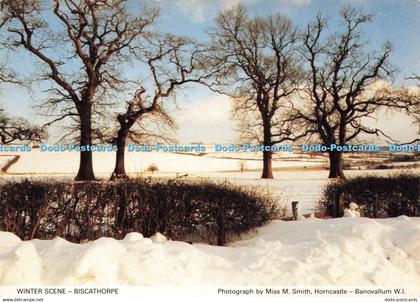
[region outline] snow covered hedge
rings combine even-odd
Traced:
[[[344,196],[344,206],[347,207],[352,201],[361,207],[361,215],[367,217],[396,217],[401,215],[412,216],[420,216],[420,175],[412,174],[395,174],[388,176],[364,176],[356,177],[331,183],[325,187],[320,204],[321,209],[325,211],[328,216],[332,216],[333,200],[339,195]]]
[[[226,183],[218,184],[207,182],[185,182],[179,181],[157,182],[141,179],[112,182],[33,181],[3,183],[0,187],[0,230],[14,233],[23,239],[47,239],[59,236],[74,242],[92,240],[105,236],[121,239],[129,232],[138,232],[147,237],[159,232],[171,239],[198,242],[205,242],[222,245],[228,241],[231,235],[240,234],[278,217],[277,201],[271,196],[251,188],[243,188]]]

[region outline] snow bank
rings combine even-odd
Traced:
[[[360,208],[356,203],[352,202],[349,205],[349,207],[344,209],[344,213],[343,217],[360,217]]]
[[[258,229],[257,235],[247,240],[237,242],[228,247],[218,247],[199,244],[195,245],[169,240],[159,234],[152,239],[145,238],[137,233],[128,234],[125,239],[120,241],[109,238],[102,238],[93,242],[82,244],[72,244],[60,238],[47,241],[35,240],[24,242],[12,234],[0,232],[0,285],[114,285],[254,285],[268,286],[295,285],[399,286],[397,287],[420,285],[420,218],[403,217],[379,220],[356,217],[326,220],[310,219],[293,222],[274,221],[266,226]]]

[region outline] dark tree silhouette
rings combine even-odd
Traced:
[[[40,142],[47,137],[44,128],[30,124],[29,122],[22,118],[12,117],[7,114],[4,109],[0,108],[0,140],[1,144],[8,144],[16,142]],[[16,75],[4,66],[0,65],[0,83],[22,84],[16,79]]]
[[[0,140],[2,144],[8,144],[16,142],[41,142],[46,136],[46,134],[42,127],[40,127],[30,124],[29,122],[22,118],[11,117],[6,114],[3,109],[0,109]]]
[[[45,1],[29,0],[4,0],[0,2],[1,23],[2,30],[9,34],[2,44],[14,49],[20,47],[36,57],[46,68],[42,79],[51,81],[54,87],[48,91],[55,94],[46,105],[51,106],[60,112],[58,117],[50,123],[62,120],[67,117],[77,118],[80,134],[80,145],[92,145],[92,113],[97,105],[102,102],[105,95],[118,91],[124,83],[120,66],[129,59],[130,51],[139,46],[139,40],[148,34],[147,29],[154,21],[158,14],[157,9],[146,9],[131,14],[131,9],[127,8],[125,0],[86,0],[49,0]],[[91,151],[80,152],[80,163],[76,180],[94,180],[94,175]]]
[[[172,129],[176,126],[173,120],[162,107],[159,99],[155,99],[150,103],[144,95],[146,91],[143,87],[136,91],[131,101],[127,102],[126,111],[117,115],[118,127],[117,136],[111,141],[117,146],[115,167],[111,177],[111,180],[128,178],[125,168],[125,151],[127,140],[136,143],[148,143],[152,141],[172,141],[169,137],[164,134],[164,129]],[[152,124],[155,127],[147,127]]]
[[[293,109],[289,121],[305,131],[311,136],[315,136],[325,145],[335,144],[339,146],[344,146],[363,134],[381,135],[391,139],[379,129],[370,127],[365,122],[366,118],[373,117],[381,109],[393,108],[407,111],[409,114],[414,103],[419,101],[418,95],[405,88],[395,88],[385,81],[391,79],[391,71],[389,67],[389,57],[391,53],[391,47],[389,43],[384,44],[381,51],[377,53],[367,50],[366,44],[362,39],[360,30],[363,25],[371,21],[371,16],[354,9],[346,8],[341,11],[343,23],[343,31],[325,36],[326,20],[318,15],[315,22],[308,25],[303,35],[302,59],[307,62],[307,79],[301,94],[303,101],[300,105],[292,104]],[[329,150],[330,167],[329,178],[344,178],[342,153],[336,150]]]
[[[298,37],[296,30],[289,19],[279,14],[263,17],[250,17],[243,6],[237,6],[219,14],[216,20],[216,28],[211,31],[212,47],[209,56],[213,66],[220,66],[220,71],[217,75],[216,80],[209,86],[214,90],[231,96],[234,101],[234,114],[239,116],[239,118],[248,122],[242,130],[249,133],[253,133],[255,138],[267,148],[263,152],[263,167],[262,178],[273,178],[272,167],[272,155],[271,146],[293,138],[293,133],[281,127],[282,123],[278,119],[279,110],[285,102],[286,98],[294,93],[298,87],[301,75],[296,57],[296,44]],[[249,114],[253,115],[255,122],[245,118]]]
[[[205,83],[215,72],[215,68],[207,65],[203,60],[203,48],[195,42],[185,39],[168,35],[162,39],[155,36],[149,39],[148,45],[144,47],[141,51],[135,52],[140,62],[144,63],[144,74],[148,75],[151,81],[143,83],[141,87],[137,90],[132,100],[127,102],[126,111],[116,117],[120,126],[117,135],[114,141],[118,148],[116,155],[116,164],[111,179],[122,178],[127,178],[124,161],[126,141],[128,137],[131,141],[145,140],[149,136],[156,138],[156,133],[150,133],[150,131],[136,131],[136,124],[145,118],[152,117],[171,128],[174,124],[171,118],[164,109],[164,102],[175,98],[176,92],[190,83]],[[163,136],[158,136],[157,138],[161,140],[168,140],[168,138]]]
[[[420,96],[417,101],[412,104],[412,110],[411,110],[413,113],[414,124],[416,124],[418,128],[418,132],[417,130],[418,137],[409,142],[405,143],[406,144],[411,144],[420,142]],[[414,80],[418,83],[416,85],[419,90],[420,88],[420,76],[417,74],[413,74],[412,76],[407,79],[411,79]]]

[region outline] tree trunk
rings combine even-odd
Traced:
[[[111,180],[120,179],[124,178],[125,179],[129,177],[126,175],[125,166],[125,149],[127,136],[129,131],[129,127],[124,127],[126,126],[122,125],[117,134],[116,144],[117,148],[116,155],[116,161],[114,170],[111,177]]]
[[[263,167],[262,178],[265,179],[273,179],[272,164],[272,151],[263,151]],[[270,120],[266,119],[263,121],[264,141],[263,143],[266,148],[267,146],[271,147],[272,143],[271,138],[271,125]]]
[[[269,179],[273,179],[272,166],[272,152],[270,151],[263,151],[263,167],[262,178]]]
[[[329,153],[330,169],[328,178],[345,178],[343,171],[343,167],[342,152],[333,151]]]
[[[92,132],[91,109],[91,103],[86,105],[81,105],[79,110],[80,124],[80,146],[92,146]],[[86,151],[80,151],[80,158],[79,169],[75,180],[81,181],[88,180],[95,180],[93,169],[92,150]]]

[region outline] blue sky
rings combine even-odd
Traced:
[[[215,17],[219,11],[236,4],[241,3],[247,6],[251,14],[264,15],[274,12],[280,12],[290,17],[297,26],[301,28],[314,19],[318,12],[329,18],[329,29],[334,31],[339,25],[339,12],[342,7],[349,6],[366,9],[365,11],[374,15],[373,23],[365,27],[365,36],[371,44],[371,48],[379,48],[384,41],[391,41],[395,48],[392,58],[393,62],[402,70],[401,78],[420,70],[420,0],[415,0],[154,0],[162,6],[161,28],[175,33],[190,36],[202,40],[206,39],[205,30],[212,26]]]
[[[368,12],[374,14],[373,23],[365,27],[364,33],[371,49],[377,49],[386,41],[390,41],[394,46],[394,51],[392,55],[392,63],[400,69],[400,73],[396,79],[398,84],[405,84],[412,85],[413,81],[405,80],[404,78],[420,71],[420,0],[263,0],[154,0],[145,2],[160,6],[161,12],[157,27],[162,31],[190,37],[203,41],[207,39],[205,31],[213,25],[213,20],[219,11],[240,3],[247,6],[251,14],[263,15],[275,12],[280,12],[290,17],[297,26],[302,28],[320,12],[329,19],[329,29],[335,31],[339,24],[339,10],[344,6],[362,7]],[[184,142],[199,140],[199,136],[208,141],[217,141],[219,137],[223,141],[232,140],[234,135],[233,127],[229,119],[229,102],[224,98],[209,92],[205,88],[196,86],[187,90],[185,95],[178,96],[182,119],[177,121],[180,127],[178,134],[179,139]],[[2,105],[11,113],[32,119],[36,119],[32,108],[33,104],[38,104],[45,95],[41,93],[39,85],[34,85],[32,95],[18,87],[4,84],[0,89],[0,97]],[[34,66],[32,61],[24,56],[6,55],[2,53],[1,61],[7,61],[15,67],[18,72],[26,72]],[[404,127],[409,127],[406,121],[400,118],[387,121],[394,126],[390,127],[391,131],[395,126]],[[198,114],[199,110],[215,110],[211,115],[204,115],[200,118],[195,118],[197,124],[191,124],[192,117]],[[411,127],[406,136],[415,135],[415,129]],[[196,129],[201,129],[199,134]]]

